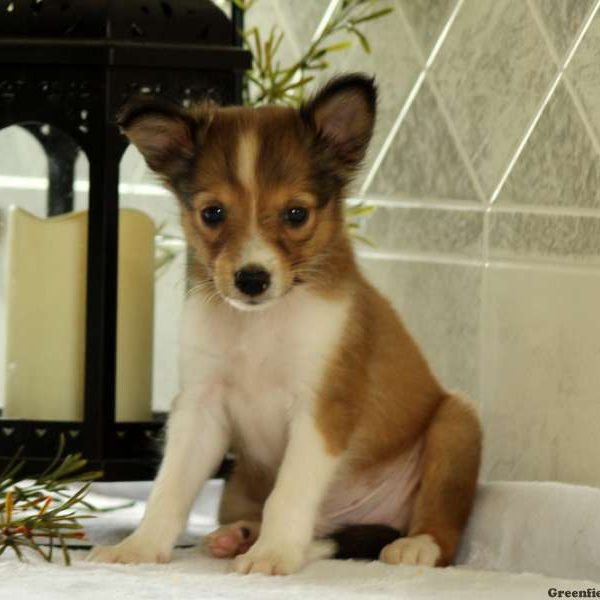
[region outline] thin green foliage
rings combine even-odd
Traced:
[[[21,561],[25,558],[25,551],[34,552],[48,562],[53,560],[55,548],[59,548],[65,565],[70,565],[69,542],[83,539],[85,534],[81,520],[93,517],[90,511],[98,510],[85,499],[91,482],[103,474],[99,471],[84,471],[87,461],[78,453],[64,456],[65,440],[61,435],[58,450],[54,459],[43,473],[33,478],[20,478],[19,474],[25,465],[22,449],[10,460],[0,475],[0,556],[7,550],[12,550]],[[77,482],[78,486],[74,490],[72,485]]]
[[[285,33],[275,26],[265,35],[259,28],[254,27],[242,33],[246,47],[253,55],[253,66],[246,76],[244,96],[245,103],[253,106],[265,104],[283,104],[297,107],[301,104],[311,83],[316,79],[318,72],[326,70],[330,67],[329,57],[332,53],[347,51],[356,40],[365,52],[370,53],[372,48],[364,31],[365,24],[381,19],[391,13],[393,9],[390,0],[344,0],[338,2],[327,23],[316,34],[298,60],[288,65],[283,65],[278,55]],[[260,0],[245,1],[233,0],[236,5],[246,10]]]

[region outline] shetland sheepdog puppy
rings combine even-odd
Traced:
[[[181,388],[170,413],[164,457],[139,528],[118,545],[93,549],[90,560],[127,563],[168,561],[197,493],[231,449],[236,466],[224,489],[219,512],[221,527],[204,541],[214,557],[233,558],[233,569],[240,573],[291,574],[314,558],[327,556],[377,558],[387,563],[430,566],[451,564],[472,506],[480,462],[481,430],[475,411],[460,398],[444,390],[387,300],[366,281],[358,267],[344,221],[344,196],[364,156],[376,121],[376,88],[372,79],[360,74],[348,74],[333,79],[299,109],[279,106],[221,108],[207,103],[185,109],[150,97],[130,101],[118,119],[123,132],[177,197],[191,258],[191,291],[184,308],[181,344]]]

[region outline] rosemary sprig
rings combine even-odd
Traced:
[[[97,509],[85,500],[91,482],[101,476],[101,471],[84,471],[87,461],[78,453],[63,456],[66,440],[61,436],[58,450],[54,459],[43,473],[36,477],[23,479],[19,475],[25,464],[21,448],[0,473],[0,555],[10,548],[21,561],[25,558],[25,550],[34,552],[50,563],[53,559],[55,546],[59,548],[65,564],[70,565],[68,541],[84,539],[85,533],[81,520],[94,517],[90,512]],[[83,483],[74,492],[71,485],[76,482]]]
[[[246,104],[255,105],[270,103],[298,106],[304,98],[308,85],[316,78],[314,72],[326,70],[330,65],[327,55],[349,49],[352,45],[352,39],[357,40],[365,52],[370,53],[371,48],[363,29],[366,23],[380,19],[391,13],[393,9],[389,0],[342,0],[335,9],[328,23],[311,42],[298,60],[287,66],[282,66],[277,54],[285,35],[279,28],[273,27],[265,37],[257,26],[242,33],[246,47],[253,55],[253,65],[251,70],[247,72],[244,90],[244,100]],[[245,11],[258,1],[232,0]]]

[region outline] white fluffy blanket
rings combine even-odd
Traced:
[[[480,485],[476,507],[462,546],[457,568],[430,569],[348,561],[321,561],[311,565],[299,574],[283,578],[270,578],[258,575],[242,577],[228,572],[229,562],[209,558],[196,548],[178,549],[171,564],[135,566],[90,564],[80,561],[85,554],[77,552],[74,566],[47,565],[35,559],[23,564],[7,554],[0,559],[0,598],[12,600],[82,598],[89,600],[103,598],[114,600],[206,598],[306,599],[405,598],[515,599],[548,597],[548,590],[583,590],[591,586],[600,591],[600,570],[600,490],[554,483],[506,483]],[[118,540],[133,528],[142,514],[148,484],[97,484],[95,502],[106,505],[120,501],[107,496],[139,499],[133,508],[103,514],[88,527],[91,541],[105,543]],[[196,505],[182,544],[197,542],[199,537],[213,528],[216,503],[220,492],[220,482],[209,483]]]

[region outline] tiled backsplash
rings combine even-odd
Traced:
[[[365,272],[391,297],[444,383],[467,393],[480,409],[487,437],[483,476],[487,478],[552,479],[600,485],[600,171],[600,0],[391,0],[396,12],[366,29],[374,52],[368,57],[359,48],[336,60],[335,70],[363,70],[376,74],[381,92],[380,120],[374,143],[356,192],[379,207],[364,225],[364,233],[376,244],[374,249],[361,248]],[[249,21],[265,28],[274,23],[284,29],[291,54],[307,41],[306,31],[315,31],[331,2],[324,0],[258,0]],[[301,28],[290,8],[303,15]]]
[[[389,0],[397,10],[366,28],[374,52],[367,56],[358,46],[336,56],[332,70],[364,70],[377,75],[381,96],[378,129],[356,192],[377,206],[377,211],[364,222],[364,232],[376,247],[360,246],[361,261],[367,274],[393,301],[445,384],[470,396],[482,412],[487,438],[483,475],[487,478],[552,479],[600,485],[600,0]],[[177,388],[175,359],[178,315],[185,287],[182,265],[157,281],[154,407],[165,409]],[[248,15],[248,25],[279,26],[287,33],[282,47],[285,60],[297,57],[336,0],[258,0]],[[11,152],[0,153],[0,174],[19,176],[43,174],[43,157],[32,155],[24,133],[4,131],[2,139]],[[177,222],[174,202],[142,192],[122,196],[123,205],[139,207],[150,212],[157,222]],[[0,193],[0,211],[16,201],[27,207],[43,206],[43,192],[14,189]],[[154,183],[139,157],[132,150],[122,167],[125,183]]]

